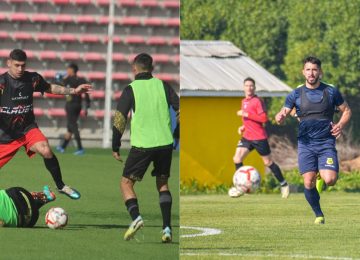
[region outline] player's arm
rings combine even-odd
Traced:
[[[177,124],[174,130],[173,136],[175,139],[179,139],[180,137],[180,116],[179,101],[179,97],[172,87],[167,83],[165,82],[163,82],[166,95],[166,98],[169,105],[170,106],[173,108],[176,113]]]
[[[116,160],[122,161],[120,155],[119,151],[121,146],[121,139],[125,130],[127,122],[127,116],[134,103],[134,96],[131,87],[126,87],[123,92],[119,100],[116,111],[115,112],[113,126],[112,148],[113,156]]]
[[[278,124],[282,124],[288,115],[290,115],[293,110],[295,106],[296,96],[296,90],[293,90],[286,98],[284,107],[276,114],[275,119],[276,123]]]
[[[83,93],[87,93],[91,90],[92,86],[89,84],[82,84],[75,88],[69,88],[55,84],[50,84],[50,85],[45,92],[60,95],[78,95]]]
[[[341,136],[342,130],[347,124],[349,121],[351,117],[352,113],[350,108],[348,104],[344,100],[344,103],[337,107],[342,114],[338,123],[334,124],[332,124],[332,128],[331,131],[332,135],[338,138]]]

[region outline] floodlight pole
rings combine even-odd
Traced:
[[[102,148],[106,148],[110,147],[111,122],[111,108],[112,86],[112,62],[113,46],[114,24],[114,0],[110,0],[109,5],[109,13],[108,36],[107,56],[106,65],[106,79],[105,98],[105,102],[103,128],[103,139]]]

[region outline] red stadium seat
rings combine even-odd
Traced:
[[[13,3],[25,3],[29,1],[24,0],[7,0],[8,2]]]
[[[53,99],[61,99],[66,97],[64,95],[60,95],[48,93],[45,93],[45,97]]]
[[[105,5],[105,6],[109,5],[109,1],[111,0],[95,0],[96,4],[102,6],[100,5]]]
[[[134,0],[118,0],[118,4],[120,4],[122,6],[134,7],[137,6],[136,1]]]
[[[75,5],[87,5],[91,4],[91,0],[72,0]]]
[[[128,44],[141,44],[145,43],[145,40],[143,36],[138,36],[132,35],[134,36],[129,36],[124,39],[124,42]]]
[[[165,23],[167,26],[174,27],[179,27],[180,25],[180,19],[178,18],[170,18],[166,20]]]
[[[92,94],[90,94],[93,99],[104,99],[105,97],[105,92],[102,90],[95,90],[90,93]]]
[[[120,25],[124,25],[137,26],[141,25],[141,20],[137,17],[124,17],[119,19],[118,18],[118,22]]]
[[[121,42],[121,38],[118,36],[113,36],[113,43],[120,43]],[[104,42],[107,43],[108,41],[108,36],[105,36],[105,38]]]
[[[27,57],[27,58],[31,59],[35,57],[36,56],[34,52],[30,50],[25,50]]]
[[[96,43],[101,41],[100,37],[96,35],[88,34],[81,34],[79,38],[80,42],[85,43]]]
[[[153,61],[156,63],[168,63],[170,60],[170,56],[166,54],[153,54],[152,57],[153,57]]]
[[[91,52],[87,52],[89,53],[84,53],[83,56],[84,61],[104,61],[105,59],[104,55],[100,54],[102,53]]]
[[[180,43],[180,38],[176,37],[175,37],[171,39],[170,38],[169,43],[171,45],[178,46]]]
[[[62,52],[60,55],[61,59],[64,60],[79,60],[80,58],[80,54],[77,52]]]
[[[107,16],[102,16],[98,18],[98,23],[100,24],[107,25],[109,22],[109,17]]]
[[[91,24],[96,22],[96,18],[95,20],[94,16],[88,15],[84,15],[82,16],[77,16],[77,20],[76,18],[77,23]]]
[[[47,0],[30,0],[33,2],[31,3],[38,4],[44,4],[50,2]]]
[[[53,20],[56,23],[72,23],[74,22],[73,17],[72,15],[62,14],[58,14],[60,15],[56,15]]]
[[[0,31],[0,39],[5,39],[9,38],[9,36],[8,32],[4,31]]]
[[[10,22],[11,21],[17,22],[21,22],[28,21],[29,20],[28,15],[24,13],[13,13],[9,15]]]
[[[174,79],[173,75],[172,74],[164,73],[160,73],[154,76],[156,76],[156,77],[162,80],[167,81],[173,81]]]
[[[52,70],[48,70],[46,71],[42,71],[44,72],[40,73],[44,78],[51,78],[51,79],[55,77],[56,71]]]
[[[113,53],[112,58],[113,61],[124,61],[125,59],[125,55],[122,53]]]
[[[16,40],[28,40],[32,39],[32,34],[25,32],[14,32],[13,35],[13,39]]]
[[[57,59],[57,52],[53,51],[43,51],[39,53],[39,56],[40,60],[53,60]]]
[[[70,4],[70,0],[52,0],[53,4],[58,5],[66,5]]]
[[[31,21],[34,22],[42,22],[47,23],[51,22],[51,19],[49,15],[47,14],[33,14],[31,18]]]
[[[122,94],[122,91],[117,91],[113,93],[113,99],[115,100],[119,100]]]
[[[155,37],[149,37],[147,40],[147,44],[150,45],[166,45],[167,43],[166,39],[162,37],[157,36]]]
[[[44,33],[39,33],[35,35],[35,39],[38,41],[54,41],[56,38],[54,34]]]
[[[144,25],[147,26],[162,26],[163,24],[163,19],[155,17],[150,17],[152,18],[145,18],[143,22]]]
[[[33,95],[34,98],[38,98],[42,97],[42,94],[39,92],[34,92]]]
[[[173,62],[178,64],[180,61],[180,55],[176,55],[172,57],[172,60]]]
[[[7,16],[3,13],[0,13],[0,21],[4,21],[7,20]]]
[[[58,36],[58,40],[61,42],[73,42],[77,41],[77,39],[75,35],[71,34],[64,33],[66,34],[59,34]]]
[[[140,2],[140,6],[143,7],[157,7],[158,5],[158,1],[152,0],[144,0]]]
[[[180,6],[180,1],[163,1],[162,3],[165,8],[179,8]]]
[[[129,80],[130,78],[128,74],[126,73],[113,73],[112,75],[112,79],[117,80]]]
[[[62,108],[51,108],[47,110],[49,111],[48,112],[47,114],[51,117],[65,117],[66,115],[66,113],[64,109]]]
[[[34,108],[34,110],[33,111],[35,116],[43,116],[44,114],[44,113],[43,109],[39,108]],[[37,91],[36,93],[38,93]]]
[[[103,118],[105,114],[104,110],[95,110],[94,113],[95,118]]]
[[[12,50],[2,49],[0,51],[0,58],[8,58],[11,51]]]
[[[105,78],[105,73],[101,72],[91,72],[87,73],[87,78],[90,80],[104,80]]]
[[[2,74],[8,71],[8,69],[4,68],[0,68],[0,74]]]

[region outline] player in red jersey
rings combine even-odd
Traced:
[[[12,50],[7,61],[7,65],[9,70],[0,76],[0,169],[9,161],[12,159],[20,148],[24,147],[28,156],[31,157],[38,153],[44,158],[44,162],[47,169],[51,174],[59,191],[73,199],[79,199],[81,194],[63,183],[59,162],[53,153],[46,138],[39,129],[35,121],[33,109],[33,92],[39,92],[44,93],[44,92],[63,95],[77,95],[88,92],[92,85],[84,84],[80,85],[76,88],[68,88],[49,83],[44,80],[42,76],[35,72],[30,72],[25,70],[27,57],[25,51],[18,49]]]
[[[278,165],[272,161],[270,147],[267,139],[268,137],[264,125],[268,120],[264,103],[255,93],[255,80],[249,77],[244,80],[244,87],[245,97],[242,102],[242,108],[236,113],[243,118],[243,124],[238,131],[242,137],[237,146],[233,160],[235,164],[235,168],[238,169],[243,165],[244,158],[254,149],[259,153],[262,158],[265,165],[270,168],[275,177],[280,182],[282,197],[286,199],[289,195],[289,186],[284,178]]]

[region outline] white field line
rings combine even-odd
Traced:
[[[261,257],[282,258],[290,258],[311,259],[315,259],[336,260],[359,260],[360,258],[343,257],[323,256],[304,255],[298,254],[281,255],[279,254],[269,254],[263,253],[265,254],[257,253],[252,254],[240,253],[210,253],[195,253],[189,252],[187,253],[183,252],[185,253],[180,253],[180,255],[185,256],[232,256],[253,257]]]
[[[181,238],[186,238],[195,237],[204,236],[217,235],[222,233],[223,232],[219,229],[210,228],[198,227],[184,226],[180,226],[181,229],[191,229],[199,231],[202,233],[192,234],[181,235]]]

